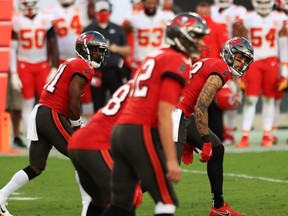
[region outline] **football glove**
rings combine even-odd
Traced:
[[[193,154],[194,150],[198,155],[199,152],[197,150],[192,144],[186,143],[184,146],[184,148],[181,159],[184,164],[188,165],[193,163]]]
[[[11,76],[11,85],[13,89],[20,91],[23,86],[21,81],[17,73],[12,73]]]
[[[139,207],[142,202],[142,194],[143,196],[142,190],[140,184],[137,184],[135,191],[135,193],[133,201],[133,205],[137,208]]]
[[[245,80],[240,78],[237,82],[238,86],[238,88],[244,91],[246,90],[247,86],[246,82],[245,81]]]
[[[281,91],[287,88],[288,86],[288,81],[285,77],[281,76],[277,83],[277,90],[280,91]]]
[[[204,163],[209,161],[211,158],[213,154],[212,151],[212,143],[210,142],[204,142],[202,148],[201,158],[199,160]]]

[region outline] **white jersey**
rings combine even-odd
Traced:
[[[279,33],[283,27],[286,17],[277,12],[273,11],[270,14],[264,17],[260,16],[257,12],[250,12],[246,14],[243,18],[242,16],[243,24],[248,33],[248,39],[252,44],[254,48],[254,60],[259,60],[278,56],[278,50],[279,52],[278,45]]]
[[[12,17],[12,26],[13,30],[18,36],[18,47],[17,56],[18,60],[19,60],[31,63],[37,63],[47,61],[47,32],[52,26],[52,20],[50,15],[42,11],[38,11],[40,12],[32,19],[29,18],[23,15],[16,15]]]
[[[59,6],[51,9],[51,12],[55,29],[57,36],[57,40],[59,52],[59,57],[62,61],[72,57],[75,57],[75,43],[78,37],[82,32],[83,28],[90,24],[91,21],[88,16],[87,9],[87,2],[85,3],[74,4],[66,8]]]
[[[173,12],[158,10],[154,16],[150,17],[145,14],[143,10],[138,13],[134,13],[130,15],[127,19],[131,24],[133,29],[134,39],[134,58],[136,61],[140,61],[144,60],[146,56],[155,50],[165,45],[165,31],[167,22],[175,16]]]
[[[238,5],[234,5],[234,4],[229,7],[225,9],[223,9],[220,13],[219,10],[220,9],[217,5],[213,4],[211,8],[211,16],[214,21],[219,23],[223,23],[226,24],[228,32],[229,37],[232,38],[233,36],[233,24],[236,22],[237,18],[241,17],[245,14],[247,13],[246,7]]]

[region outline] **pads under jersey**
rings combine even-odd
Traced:
[[[139,11],[141,12],[131,14],[127,19],[131,24],[133,29],[134,39],[134,60],[139,61],[143,61],[147,55],[155,50],[160,48],[165,45],[165,31],[167,23],[170,19],[174,18],[175,15],[171,12],[167,11],[157,10],[156,14],[150,17],[145,14],[144,11]]]
[[[257,12],[250,12],[241,18],[244,26],[248,33],[248,39],[252,44],[254,48],[254,61],[264,59],[271,57],[278,57],[278,45],[279,33],[285,23],[286,17],[282,14],[275,11],[272,11],[270,14],[264,17],[260,16]]]
[[[94,115],[89,123],[84,127],[78,130],[74,133],[72,137],[77,136],[77,140],[81,140],[85,139],[85,142],[69,142],[68,149],[84,149],[97,150],[110,149],[110,138],[112,131],[114,125],[115,125],[116,121],[121,114],[126,104],[127,99],[133,83],[130,81],[121,86],[118,90],[116,90],[106,105],[95,114]]]
[[[149,55],[147,57],[138,71],[135,78],[134,87],[132,95],[128,99],[127,105],[124,110],[117,123],[122,124],[136,124],[145,125],[151,127],[157,127],[157,115],[158,105],[160,98],[159,96],[161,88],[161,84],[166,77],[171,78],[180,82],[184,86],[189,78],[190,60],[189,58],[171,48],[162,48],[155,51]]]
[[[32,19],[22,15],[16,15],[12,17],[12,26],[13,30],[18,36],[18,47],[17,56],[18,60],[30,63],[37,63],[47,61],[47,32],[52,26],[52,21],[51,16],[47,13],[43,11],[39,11],[39,13]]]
[[[87,3],[74,4],[66,8],[60,6],[53,8],[50,12],[52,15],[54,25],[57,36],[57,39],[59,51],[59,59],[64,60],[71,58],[75,56],[75,43],[79,35],[81,34],[84,27],[90,24],[91,21],[88,16],[87,9]]]
[[[60,113],[68,118],[69,100],[69,93],[70,85],[72,78],[76,75],[82,77],[87,80],[86,84],[82,90],[82,95],[86,93],[89,88],[91,80],[94,74],[94,69],[90,63],[80,58],[72,58],[69,59],[59,66],[57,73],[52,80],[47,83],[44,87],[42,91],[39,103],[46,106],[59,113]]]
[[[238,5],[234,5],[234,4],[229,7],[224,9],[220,12],[219,11],[220,8],[216,5],[215,4],[211,6],[211,16],[212,18],[215,22],[222,23],[226,24],[228,32],[229,37],[232,38],[233,36],[233,25],[239,17],[241,17],[247,13],[246,7]]]
[[[227,65],[222,59],[214,58],[207,58],[195,63],[192,67],[191,72],[192,78],[191,78],[189,83],[186,87],[183,94],[183,98],[179,104],[176,106],[182,110],[185,116],[190,116],[194,112],[194,108],[197,102],[200,93],[206,81],[210,75],[213,75],[218,74],[221,79],[223,83],[223,85],[230,79],[231,75],[231,73]]]

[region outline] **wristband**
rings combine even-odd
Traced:
[[[81,117],[77,120],[73,120],[69,119],[70,122],[73,127],[78,127],[83,123]]]
[[[210,142],[210,135],[208,134],[201,137],[201,138],[204,143],[209,142]]]

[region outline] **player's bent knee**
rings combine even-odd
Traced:
[[[176,206],[173,204],[165,204],[161,202],[158,202],[155,207],[155,215],[168,214],[174,214],[176,210]]]
[[[214,148],[213,149],[213,156],[218,157],[223,157],[225,150],[224,146],[223,145],[219,145]]]

